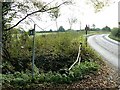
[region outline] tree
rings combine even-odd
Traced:
[[[50,14],[53,19],[54,17],[56,24],[56,28],[58,31],[58,25],[57,20],[60,15],[60,9],[58,8],[51,10]]]
[[[72,18],[68,18],[69,23],[70,27],[70,31],[72,29],[73,23],[74,25],[77,21],[78,20],[74,17],[70,17]]]
[[[104,31],[111,31],[110,27],[106,26],[101,29]]]
[[[51,12],[51,10],[55,11],[54,15],[56,16],[54,17],[58,17],[60,14],[58,13],[59,9],[57,9],[63,5],[70,4],[72,4],[72,0],[68,0],[64,1],[61,3],[57,4],[58,2],[55,3],[55,5],[52,6],[51,3],[52,3],[56,0],[50,1],[52,2],[46,3],[41,1],[33,0],[24,0],[24,2],[16,2],[9,4],[9,6],[7,10],[7,14],[9,14],[9,18],[10,19],[15,18],[19,18],[19,17],[23,19],[20,20],[14,25],[10,27],[5,29],[6,31],[10,30],[18,25],[28,17],[32,15],[36,16],[35,15],[37,16],[37,19],[41,13],[46,12]],[[93,5],[96,10],[98,10],[98,9],[103,7],[111,0],[98,1],[100,0],[90,0],[88,1],[92,2]],[[20,13],[22,13],[26,16],[22,17],[20,16]],[[12,21],[12,20],[8,20],[11,21]],[[8,2],[7,3],[8,5]],[[8,12],[9,10],[9,13]]]
[[[105,6],[109,6],[110,4],[116,2],[113,0],[89,0],[88,3],[90,2],[90,5],[91,3],[94,8],[96,13],[97,12],[98,12],[102,10]]]
[[[92,30],[96,30],[96,25],[94,23],[92,26]]]
[[[65,32],[65,28],[64,30],[63,26],[60,26],[58,30],[58,32]]]
[[[97,32],[98,31],[102,30],[100,28],[96,28]]]
[[[49,32],[52,32],[52,30],[51,28]]]
[[[59,15],[58,12],[59,14],[59,9],[57,9],[63,5],[70,4],[71,4],[71,1],[67,0],[68,1],[64,1],[61,3],[52,7],[51,7],[50,3],[51,4],[54,0],[53,1],[49,3],[45,3],[41,1],[38,2],[37,0],[37,2],[33,0],[25,0],[25,2],[24,3],[20,2],[22,3],[18,2],[16,4],[16,2],[11,5],[11,6],[14,5],[12,6],[18,8],[14,10],[11,10],[11,12],[14,12],[14,16],[17,17],[17,14],[19,17],[20,15],[18,15],[18,12],[20,13],[20,12],[26,15],[14,25],[4,30],[6,30],[6,31],[10,30],[18,25],[28,17],[32,15],[34,15],[35,17],[35,14],[38,18],[39,15],[36,14],[40,13],[49,12],[47,13],[53,12],[56,19]],[[26,3],[31,3],[31,5],[27,4],[23,4]],[[30,9],[32,6],[33,9],[32,10]]]
[[[2,23],[1,25],[2,19],[2,10],[1,12],[2,7],[2,3],[0,3],[0,60],[2,60]],[[2,64],[1,61],[0,64]],[[1,71],[0,70],[0,72],[1,72]]]
[[[80,22],[80,31],[81,29],[81,20]]]
[[[94,23],[92,26],[94,30],[96,26],[96,25]]]
[[[119,27],[120,29],[120,22],[118,22]]]
[[[2,40],[2,46],[5,46],[3,47],[2,48],[2,54],[5,59],[9,60],[10,58],[9,52],[8,52],[7,48],[9,48],[11,39],[11,32],[7,31],[4,30],[10,26],[9,23],[11,22],[12,18],[13,16],[14,18],[14,13],[10,14],[11,15],[10,17],[8,14],[10,10],[12,10],[12,6],[11,8],[12,3],[10,2],[2,2],[0,3],[2,7],[1,6],[2,13],[1,17],[2,15],[2,26],[1,33],[2,37],[1,35],[2,39],[1,42]],[[6,17],[7,15],[8,15],[8,17]]]

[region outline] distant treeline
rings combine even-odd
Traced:
[[[69,29],[65,30],[63,26],[60,26],[58,30],[54,30],[50,29],[49,31],[35,31],[38,33],[44,33],[57,32],[64,32],[75,31],[79,32],[80,31],[85,31],[85,29],[77,30],[73,30]],[[87,31],[111,31],[111,28],[107,26],[103,27],[102,29],[98,28],[91,28]]]

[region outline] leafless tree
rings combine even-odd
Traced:
[[[74,25],[77,21],[77,18],[73,17],[69,18],[68,17],[68,21],[70,26],[70,31],[72,29],[73,23]]]

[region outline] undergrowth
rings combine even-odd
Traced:
[[[90,73],[94,74],[98,71],[99,67],[99,65],[93,62],[87,62],[87,61],[82,63],[79,65],[75,65],[67,74],[63,73],[65,74],[61,74],[58,72],[54,72],[50,71],[47,73],[41,72],[43,73],[37,73],[37,70],[35,73],[34,80],[33,80],[30,72],[28,70],[26,73],[22,72],[15,72],[14,74],[10,74],[6,75],[3,74],[1,80],[2,80],[3,88],[7,88],[3,86],[7,86],[12,87],[19,89],[17,88],[27,88],[29,85],[29,89],[31,85],[34,84],[42,84],[46,83],[55,84],[69,84],[73,82],[73,81],[77,81],[83,79],[84,79],[85,74],[86,75],[89,75]]]

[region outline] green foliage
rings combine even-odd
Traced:
[[[58,8],[54,8],[56,9],[52,9],[50,12],[50,14],[51,18],[56,19],[60,16],[60,9]]]
[[[115,40],[120,42],[120,28],[113,28],[110,35],[108,36],[111,38]]]
[[[30,38],[28,36],[27,32],[19,33],[21,32],[17,29],[14,29],[10,31],[5,32],[7,33],[6,36],[7,34],[10,38],[7,37],[7,40],[3,43],[5,43],[5,47],[3,48],[6,49],[2,51],[4,52],[3,55],[3,63],[2,65],[3,71],[1,72],[5,73],[9,73],[9,72],[13,73],[15,71],[21,71],[26,69],[24,68],[28,69],[30,66],[31,52],[30,53],[28,48],[31,47],[30,43],[31,45]],[[5,58],[8,57],[10,58]],[[10,67],[12,68],[9,68]]]
[[[1,78],[0,76],[0,80],[1,80],[3,85],[6,84],[10,84],[10,83],[14,78],[13,74],[5,75],[3,73]]]
[[[106,26],[107,27],[102,28],[103,31],[111,31],[110,27]]]
[[[68,84],[73,82],[74,81],[83,79],[85,75],[90,75],[88,74],[96,72],[99,68],[98,64],[97,64],[93,62],[85,62],[83,63],[82,63],[79,65],[74,66],[69,72],[68,74],[61,74],[57,72],[54,72],[50,71],[47,73],[42,73],[44,72],[36,74],[35,75],[34,82],[32,81],[31,74],[21,72],[20,74],[20,72],[16,72],[13,74],[3,75],[1,79],[2,79],[3,87],[5,84],[13,86],[17,88],[25,87],[26,86],[31,84],[32,83],[37,83],[35,84],[43,83],[47,82],[45,83],[58,84],[64,84],[64,83]]]
[[[70,76],[74,77],[73,76],[77,78],[77,79],[81,79],[86,75],[90,73],[93,73],[97,71],[99,67],[98,64],[92,62],[88,62],[86,61],[84,62],[79,65],[77,65],[73,68],[72,68],[71,72],[72,71],[71,73],[73,74]]]
[[[58,30],[58,32],[65,32],[65,28],[64,30],[63,26],[60,26]]]
[[[120,39],[120,28],[113,28],[111,32],[111,36],[112,35],[116,37],[119,37]]]

